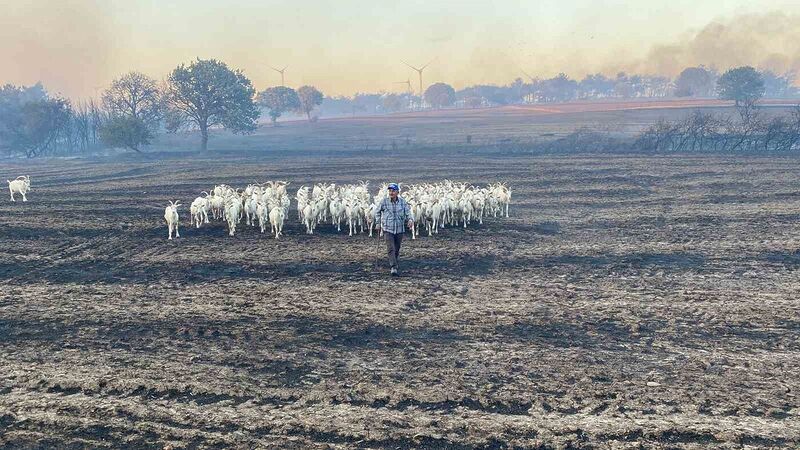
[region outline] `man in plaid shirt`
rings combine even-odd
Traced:
[[[399,197],[399,186],[395,183],[388,184],[389,197],[385,198],[377,205],[375,213],[375,223],[379,225],[385,235],[387,246],[387,250],[392,276],[399,276],[398,267],[398,261],[400,248],[406,224],[411,229],[414,219],[408,203],[403,198]]]

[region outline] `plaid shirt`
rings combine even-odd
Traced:
[[[395,234],[402,234],[405,230],[405,223],[409,220],[414,220],[412,213],[408,204],[404,199],[398,196],[397,202],[392,202],[389,197],[384,198],[376,208],[375,217],[375,223],[380,223],[384,232]]]

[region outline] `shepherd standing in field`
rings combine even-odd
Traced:
[[[399,254],[405,226],[412,227],[414,218],[407,202],[399,196],[399,187],[395,182],[388,185],[389,197],[383,199],[376,209],[375,214],[375,222],[385,235],[391,276],[399,276],[398,265]]]

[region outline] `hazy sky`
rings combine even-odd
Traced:
[[[113,0],[0,0],[0,83],[31,84],[41,80],[50,91],[76,98],[94,95],[118,75],[136,69],[161,80],[178,64],[197,58],[217,58],[245,72],[258,90],[280,83],[280,76],[268,67],[287,65],[286,85],[314,84],[330,95],[403,90],[401,85],[392,82],[411,78],[416,91],[418,78],[400,60],[419,66],[436,58],[424,75],[425,84],[444,80],[457,88],[476,83],[507,83],[526,72],[534,76],[548,77],[563,71],[579,79],[589,72],[613,74],[621,70],[674,75],[685,65],[705,63],[722,69],[743,63],[783,70],[800,68],[800,2],[796,0],[656,0],[550,0],[418,1],[304,0],[284,1],[254,0],[179,0],[161,1]]]

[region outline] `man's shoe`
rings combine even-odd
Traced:
[[[390,272],[391,276],[399,276],[398,270],[397,269],[393,267]]]

